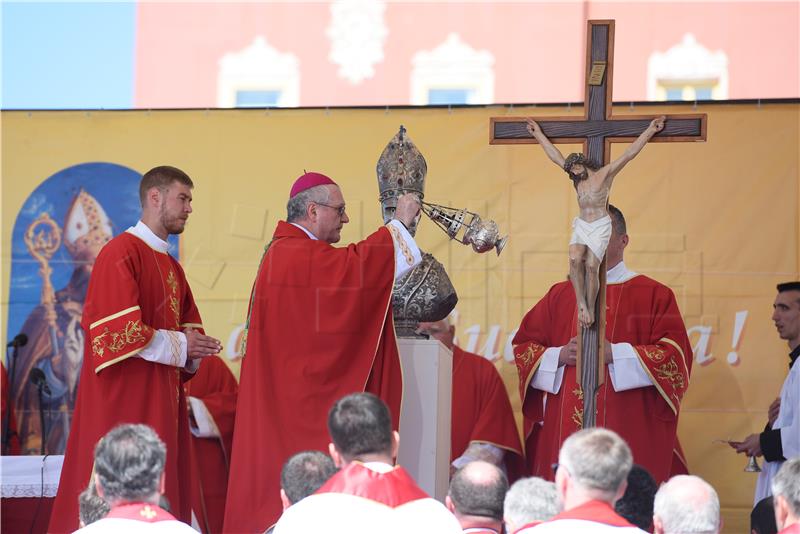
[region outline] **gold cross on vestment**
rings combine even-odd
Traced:
[[[152,509],[149,505],[145,505],[141,511],[140,510],[140,515],[145,518],[149,520],[150,520],[156,517],[157,513],[156,511]]]

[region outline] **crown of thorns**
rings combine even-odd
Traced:
[[[574,164],[580,164],[593,169],[595,168],[594,164],[582,153],[571,153],[566,159],[564,163],[563,168],[567,173]]]

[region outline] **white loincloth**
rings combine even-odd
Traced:
[[[577,217],[573,221],[573,232],[569,245],[578,244],[587,246],[599,260],[602,260],[608,245],[612,231],[612,223],[610,215],[607,215],[593,222],[587,222]]]

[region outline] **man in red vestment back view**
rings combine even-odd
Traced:
[[[120,423],[140,423],[152,427],[166,445],[165,493],[175,517],[187,523],[191,522],[191,498],[192,476],[190,433],[183,383],[197,370],[200,359],[218,352],[222,348],[219,341],[203,334],[200,316],[180,264],[168,254],[167,236],[183,232],[191,207],[193,182],[184,172],[173,167],[161,166],[147,172],[140,182],[140,197],[143,209],[141,221],[105,245],[98,256],[90,278],[81,325],[87,335],[75,409],[57,495],[53,507],[48,532],[72,532],[78,528],[78,495],[87,486],[93,466],[93,452],[98,439]]]
[[[406,194],[399,198],[395,218],[359,243],[336,249],[342,226],[348,222],[343,194],[331,178],[311,171],[298,178],[291,189],[286,221],[279,221],[271,242],[267,245],[253,286],[246,328],[225,520],[225,532],[262,532],[276,521],[281,512],[279,476],[282,464],[292,455],[303,450],[321,450],[327,446],[326,415],[332,402],[348,393],[368,391],[383,399],[391,408],[394,428],[398,428],[402,390],[402,375],[390,307],[393,282],[420,262],[421,254],[408,230],[421,209],[417,196]]]
[[[324,532],[328,534],[370,534],[379,532],[385,534],[458,534],[462,531],[456,518],[445,506],[425,493],[402,467],[394,464],[398,450],[400,437],[398,431],[392,431],[392,415],[386,404],[370,393],[357,393],[340,398],[331,409],[327,419],[331,442],[328,449],[334,462],[341,470],[335,474],[313,494],[286,509],[275,527],[274,534],[303,534]]]
[[[610,204],[608,209],[612,222],[612,233],[607,250],[606,370],[605,379],[597,395],[597,425],[616,431],[631,447],[635,462],[648,470],[659,483],[666,480],[675,469],[674,459],[679,449],[676,433],[680,403],[687,389],[692,362],[692,353],[686,329],[672,291],[656,281],[628,270],[623,261],[623,253],[629,239],[623,214]],[[527,458],[531,474],[552,480],[552,464],[557,461],[559,448],[569,435],[582,428],[583,393],[576,375],[576,334],[577,312],[575,294],[569,280],[554,285],[524,318],[513,341],[523,411]]]

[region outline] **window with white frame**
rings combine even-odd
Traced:
[[[654,101],[697,100],[715,100],[728,98],[728,58],[724,51],[713,52],[700,44],[692,34],[686,34],[681,42],[665,52],[654,52],[648,60],[647,79],[647,90],[648,100]]]
[[[488,50],[476,50],[464,42],[457,33],[450,33],[442,44],[430,51],[420,51],[415,54],[412,61],[413,65],[411,76],[411,105],[456,104],[493,104],[495,79],[493,67],[494,57]]]
[[[234,107],[299,107],[300,81],[299,61],[294,54],[280,52],[269,44],[263,36],[257,36],[252,44],[240,51],[226,54],[219,62],[217,103],[219,107],[227,108]]]

